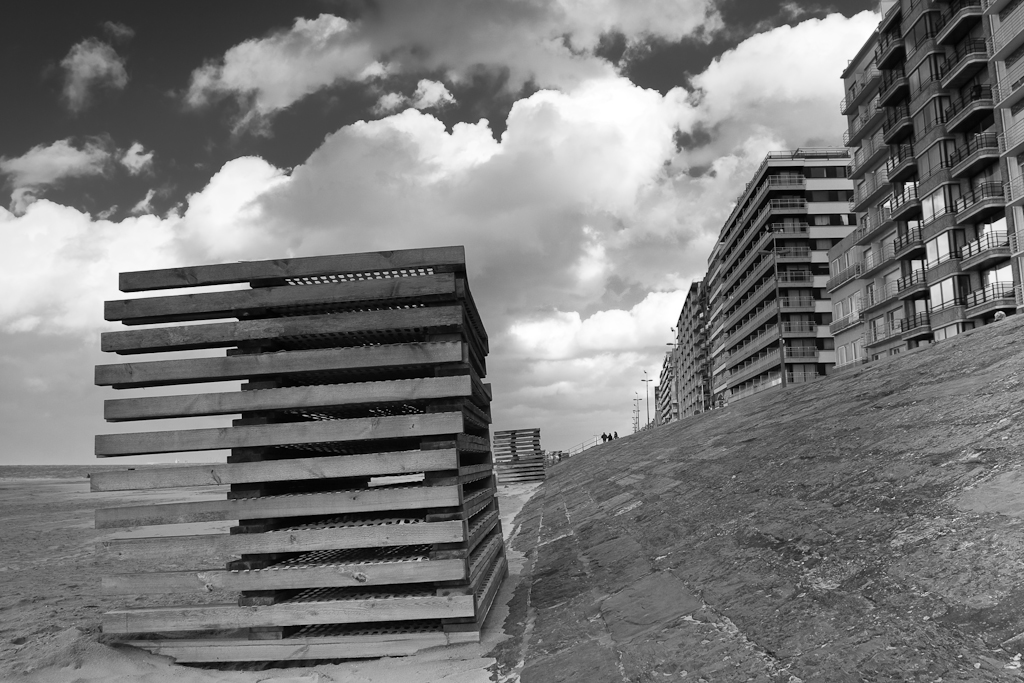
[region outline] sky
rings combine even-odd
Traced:
[[[0,299],[0,464],[94,463],[93,436],[129,430],[102,422],[102,400],[129,394],[93,386],[93,365],[123,360],[99,352],[99,333],[117,328],[102,319],[103,300],[118,299],[117,273],[185,265],[461,244],[467,248],[468,277],[490,339],[493,430],[540,427],[545,449],[568,449],[603,432],[631,433],[634,397],[645,398],[644,373],[656,380],[689,284],[704,274],[708,254],[739,193],[768,151],[842,144],[841,71],[878,24],[877,0],[324,0],[145,3],[116,0],[70,3],[41,0],[11,9],[0,28],[0,74],[6,87],[0,110],[0,280],[6,295]]]

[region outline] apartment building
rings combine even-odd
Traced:
[[[1000,32],[997,4],[1007,13],[1004,28],[1014,25],[1019,35],[1024,19],[1011,19],[1021,3],[990,0],[900,0],[885,9],[876,33],[862,46],[843,75],[846,96],[839,106],[849,122],[844,142],[855,151],[850,174],[856,186],[852,208],[857,217],[857,229],[830,251],[829,293],[832,298],[837,367],[874,360],[949,337],[992,320],[998,312],[1012,313],[1017,305],[1007,208],[1014,186],[1003,159],[1016,152],[1006,145],[1003,116],[1012,124],[1014,101],[1006,89],[1014,84],[999,60],[1011,59],[1024,41]]]
[[[675,379],[674,396],[674,419],[700,413],[710,409],[712,397],[710,381],[711,367],[707,331],[708,308],[707,289],[703,281],[696,281],[691,284],[675,327],[676,341],[672,350],[665,356],[672,361]]]
[[[854,189],[847,173],[852,154],[848,148],[821,148],[769,153],[741,194],[711,254],[706,282],[708,305],[708,343],[711,359],[711,385],[716,403],[736,400],[773,386],[809,382],[825,374],[834,361],[833,341],[828,328],[833,312],[825,290],[829,274],[828,251],[854,229],[854,215],[849,211]]]
[[[680,416],[678,410],[678,394],[676,370],[678,366],[678,353],[674,344],[673,349],[668,352],[664,358],[658,384],[655,388],[655,424],[659,425],[678,420]]]

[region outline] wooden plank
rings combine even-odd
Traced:
[[[446,618],[474,616],[474,596],[430,596],[375,598],[295,603],[288,602],[258,607],[240,607],[234,604],[216,604],[189,606],[156,607],[108,612],[102,616],[102,632],[113,634],[231,629],[266,626],[280,626],[377,622]]]
[[[459,487],[400,486],[396,487],[348,490],[323,493],[295,494],[251,498],[96,509],[95,516],[95,528],[127,528],[135,526],[226,520],[257,519],[373,512],[454,506],[459,504]]]
[[[427,648],[479,641],[479,632],[380,633],[362,636],[342,636],[294,637],[270,641],[215,638],[126,641],[126,644],[160,655],[171,657],[181,663],[288,661],[316,659],[350,659],[407,656]]]
[[[101,435],[95,436],[95,454],[99,457],[112,457],[132,455],[230,449],[250,447],[342,442],[376,439],[415,437],[446,434],[456,434],[463,431],[463,416],[461,412],[450,412],[301,422],[202,429]]]
[[[104,418],[112,422],[135,420],[234,414],[251,411],[276,410],[354,405],[370,403],[390,403],[472,396],[473,389],[470,375],[384,381],[277,388],[244,391],[106,400],[104,404]]]
[[[96,472],[90,475],[91,491],[111,491],[221,485],[278,481],[296,481],[332,478],[397,475],[421,472],[459,469],[456,449],[424,450],[274,460],[254,462],[160,467],[142,466],[132,470]]]
[[[374,252],[245,262],[120,273],[119,290],[126,292],[248,282],[286,278],[308,278],[328,275],[423,268],[432,267],[435,272],[444,271],[465,272],[465,251],[463,246],[450,246],[385,252]]]
[[[277,352],[220,357],[97,365],[95,371],[95,385],[119,388],[138,388],[179,384],[264,378],[297,373],[363,370],[468,362],[468,346],[461,342],[415,342],[401,344]]]
[[[339,549],[390,547],[394,546],[461,542],[466,540],[462,521],[444,521],[397,524],[383,524],[340,526],[318,529],[295,529],[253,534],[205,534],[197,535],[105,540],[97,542],[96,548],[102,552],[127,559],[164,560],[168,557],[186,558],[201,558],[210,556],[229,557],[247,554],[298,552]]]
[[[104,593],[120,595],[228,592],[260,590],[282,590],[324,587],[354,587],[466,580],[465,562],[460,559],[428,560],[376,563],[339,564],[280,569],[272,567],[266,569],[243,571],[227,571],[215,569],[191,571],[159,572],[105,576],[101,579]]]
[[[230,291],[106,301],[103,315],[107,321],[121,321],[127,324],[147,324],[236,317],[241,317],[268,309],[302,306],[324,306],[370,302],[384,300],[395,305],[426,299],[431,301],[454,300],[456,296],[455,274],[449,273],[422,276],[338,282],[307,286],[282,286]]]
[[[464,328],[464,312],[461,305],[387,310],[354,311],[341,314],[286,317],[120,331],[101,333],[101,349],[106,352],[130,354],[230,347],[236,346],[241,342],[258,342],[313,335],[341,335],[365,333],[380,333],[414,329],[435,328]]]

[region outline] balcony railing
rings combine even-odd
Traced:
[[[832,322],[829,326],[829,331],[833,336],[846,329],[861,322],[863,319],[859,311],[856,311],[850,314]]]
[[[922,234],[920,228],[909,228],[907,233],[898,237],[893,242],[893,248],[895,253],[898,253],[910,245],[921,242],[922,238]]]
[[[880,343],[892,338],[902,333],[903,318],[893,320],[892,325],[886,323],[876,326],[872,326],[868,328],[868,344]]]
[[[968,159],[973,155],[981,151],[988,150],[998,150],[999,147],[997,134],[993,133],[976,134],[968,139],[966,143],[955,150],[950,155],[949,160],[950,166],[955,167]]]
[[[883,244],[880,250],[870,251],[864,255],[864,271],[866,273],[883,266],[895,258],[895,251],[893,243]]]
[[[978,255],[986,251],[1009,246],[1009,237],[1007,232],[1003,231],[991,232],[978,239],[964,245],[961,251],[962,259],[968,259]]]
[[[962,69],[969,60],[976,60],[982,62],[988,59],[988,43],[982,39],[967,39],[957,46],[952,55],[947,56],[945,63],[939,68],[939,78],[944,80],[950,75]],[[962,76],[957,80],[963,80]]]
[[[784,333],[816,333],[817,329],[816,323],[805,321],[782,321],[782,329]]]
[[[809,284],[813,283],[813,274],[811,271],[797,270],[792,271],[781,271],[778,275],[778,279],[780,283],[797,284]]]
[[[981,84],[973,86],[963,95],[952,100],[949,106],[945,109],[944,116],[948,126],[955,126],[959,121],[958,116],[966,110],[976,103],[984,101],[993,101],[994,93],[992,86],[988,84]]]
[[[785,346],[785,357],[788,359],[802,359],[817,358],[819,351],[816,347],[794,346]]]
[[[897,292],[902,292],[915,286],[927,284],[926,278],[927,268],[920,268],[897,280]]]
[[[789,309],[793,309],[813,307],[815,306],[815,300],[811,297],[780,297],[779,302],[780,308],[784,310]]]
[[[827,284],[827,290],[831,291],[859,276],[863,271],[863,262],[856,262],[841,270],[831,276]]]
[[[1004,196],[1008,205],[1017,205],[1024,204],[1024,176],[1019,176],[1004,184]]]
[[[880,73],[873,61],[864,71],[856,76],[847,91],[847,95],[840,103],[840,114],[846,114],[852,105],[863,96],[863,91],[871,81],[879,77]]]
[[[998,300],[1015,300],[1014,286],[1012,282],[996,282],[988,285],[981,289],[975,291],[968,295],[966,303],[967,307],[971,308],[986,303]]]
[[[1003,184],[996,182],[980,183],[978,186],[957,200],[954,205],[954,212],[961,213],[978,204],[987,200],[1005,200]]]
[[[1013,49],[1015,43],[1019,41],[1019,36],[1024,30],[1024,12],[1016,11],[1001,21],[998,29],[994,32],[992,37],[993,47],[993,58],[997,60],[1004,60],[1008,55],[1009,51]]]
[[[896,194],[894,193],[892,201],[892,210],[894,211],[899,208],[908,203],[918,199],[918,189],[916,185],[907,184],[901,193]]]
[[[902,333],[906,333],[917,328],[930,326],[930,317],[928,312],[919,312],[909,317],[903,318],[900,322],[900,330]]]
[[[863,182],[857,184],[853,201],[853,205],[857,206],[868,200],[880,191],[886,190],[889,182],[887,169],[879,169],[877,173],[866,176]]]
[[[909,124],[912,122],[908,106],[904,104],[894,107],[890,107],[882,127],[883,135],[887,135],[899,124],[905,121]]]

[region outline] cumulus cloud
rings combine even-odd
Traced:
[[[646,41],[653,36],[677,41],[686,36],[708,37],[723,26],[713,0],[659,0],[640,4],[629,0],[539,0],[535,2],[510,2],[506,0],[392,0],[379,5],[356,23],[324,13],[315,19],[298,18],[290,29],[259,39],[248,40],[229,49],[221,59],[208,62],[193,72],[186,100],[191,106],[202,106],[212,99],[227,96],[237,99],[242,111],[237,127],[253,126],[264,131],[268,116],[319,90],[342,81],[355,82],[382,77],[392,72],[445,71],[453,82],[459,82],[479,68],[499,70],[508,74],[507,86],[514,92],[530,81],[542,87],[571,88],[590,78],[613,75],[613,65],[593,54],[603,34],[615,30],[631,41]],[[412,97],[424,108],[445,102],[446,88],[428,80],[429,89]],[[404,104],[404,98],[390,92],[378,103],[381,111],[391,111]]]
[[[64,97],[69,108],[74,112],[82,111],[90,104],[93,92],[97,88],[123,89],[129,83],[124,61],[110,45],[95,38],[88,38],[74,45],[61,63],[65,73]]]
[[[399,93],[386,93],[380,97],[375,108],[378,113],[392,112],[406,105],[421,110],[436,109],[455,102],[454,98],[443,83],[422,78],[418,83],[415,91],[411,97],[407,98]]]
[[[490,379],[495,386],[496,428],[535,425],[554,430],[561,442],[600,420],[598,431],[623,430],[644,369],[655,379],[689,282],[703,273],[708,253],[737,195],[767,151],[817,144],[842,130],[834,88],[843,66],[792,68],[814,50],[800,25],[750,39],[695,78],[699,93],[676,89],[662,96],[615,76],[588,79],[570,88],[540,91],[513,104],[502,136],[496,140],[487,121],[446,125],[415,107],[379,120],[355,123],[332,133],[306,161],[288,172],[252,156],[228,162],[179,214],[134,216],[115,225],[40,198],[20,216],[0,212],[0,226],[12,238],[17,262],[0,279],[12,295],[0,304],[0,326],[9,331],[88,332],[100,325],[99,300],[116,296],[116,271],[235,260],[457,244],[466,245],[472,286],[491,338]],[[875,27],[863,17],[819,21],[821,61],[837,60],[832,42],[858,46]],[[73,285],[49,273],[74,273],[84,271]],[[758,112],[745,121],[732,108],[751,108]]]
[[[36,199],[39,190],[69,177],[77,177],[104,174],[112,153],[101,142],[88,141],[81,147],[77,147],[68,139],[56,141],[47,146],[37,145],[17,158],[0,157],[0,174],[6,175],[8,184],[12,186],[11,210],[19,214]]]
[[[138,142],[134,142],[124,153],[120,158],[120,162],[132,175],[136,175],[148,169],[152,164],[154,154],[152,151],[146,152],[142,144]]]

